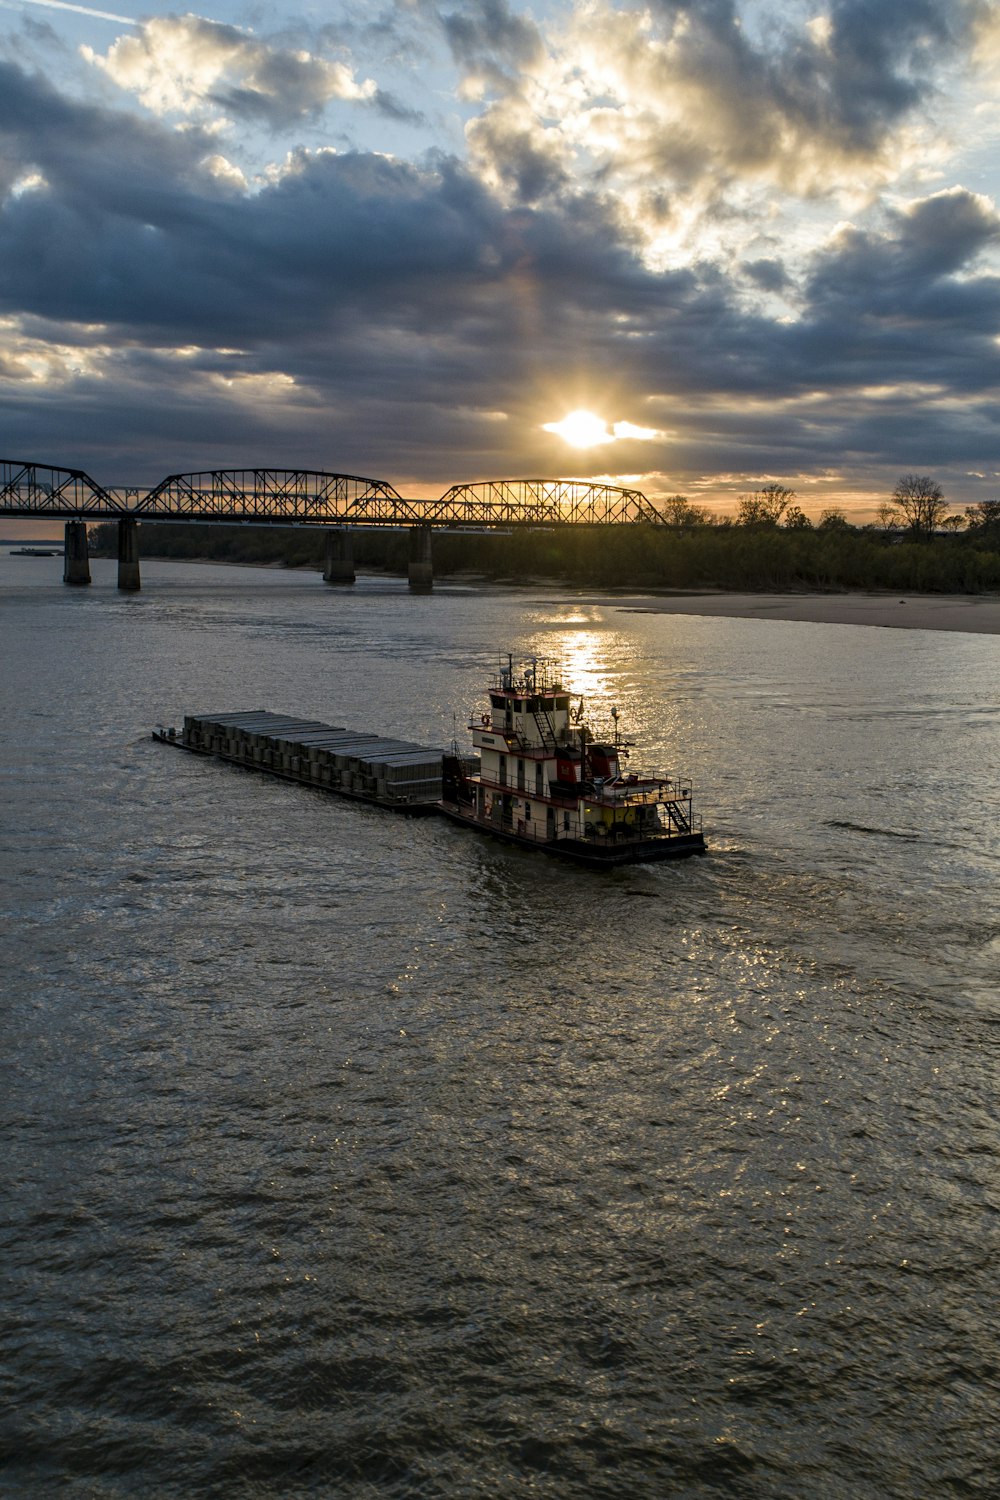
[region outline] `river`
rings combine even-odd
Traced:
[[[426,598],[387,578],[332,590],[311,573],[144,561],[142,594],[119,595],[112,563],[94,561],[91,589],[64,588],[57,560],[0,557],[2,672],[3,1154],[0,1488],[12,1497],[420,1500],[663,1500],[993,1496],[997,1482],[998,1022],[1000,1018],[1000,712],[995,638],[968,634],[662,615],[556,590],[440,586]],[[492,842],[437,819],[408,820],[157,745],[149,730],[191,712],[262,707],[438,744],[460,737],[500,653],[554,658],[599,717],[614,704],[637,742],[632,764],[691,776],[711,852],[704,858],[597,874]]]

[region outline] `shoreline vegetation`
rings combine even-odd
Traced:
[[[1000,517],[989,524],[947,534],[912,536],[903,532],[841,524],[817,527],[735,523],[652,526],[643,524],[544,531],[520,530],[504,535],[456,535],[437,530],[433,537],[434,577],[475,576],[487,582],[518,583],[543,578],[577,587],[650,591],[698,591],[836,594],[858,590],[908,594],[978,595],[1000,591]],[[140,555],[151,557],[323,569],[325,540],[321,530],[287,527],[212,526],[140,522]],[[356,532],[351,538],[357,568],[406,575],[410,538],[404,532]],[[111,521],[90,528],[90,547],[95,556],[117,555],[117,526]]]

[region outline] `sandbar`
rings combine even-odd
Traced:
[[[612,598],[604,597],[602,603],[637,612],[672,613],[703,616],[946,631],[1000,635],[1000,594],[954,595],[897,594],[854,592],[839,594],[790,593],[768,594],[705,591]]]

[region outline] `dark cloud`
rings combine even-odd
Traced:
[[[812,175],[814,187],[822,181],[831,152],[846,157],[870,157],[881,151],[888,137],[910,113],[925,109],[935,93],[942,61],[967,45],[984,8],[981,0],[835,0],[818,9],[817,23],[804,31],[775,21],[760,38],[739,22],[741,8],[732,0],[654,0],[658,42],[670,44],[664,55],[665,85],[697,89],[711,114],[708,121],[695,120],[691,130],[671,128],[657,145],[664,163],[681,177],[718,169],[721,164],[733,169],[771,165],[785,181]]]
[[[547,140],[545,135],[525,114],[514,114],[502,109],[488,110],[469,127],[469,143],[481,159],[489,163],[497,178],[514,191],[520,203],[531,204],[561,194],[570,186],[571,178],[557,146]]]
[[[523,70],[528,69],[544,54],[544,45],[537,27],[533,22],[511,11],[505,0],[471,0],[459,10],[442,13],[441,23],[454,58],[464,73],[482,79],[494,88],[504,89],[511,86]]]
[[[807,288],[813,313],[828,317],[848,316],[854,324],[867,328],[920,326],[925,335],[933,329],[936,346],[960,329],[992,338],[999,331],[1000,279],[986,274],[968,275],[981,252],[1000,238],[1000,218],[991,204],[966,190],[956,189],[932,196],[889,216],[889,229],[882,234],[854,229],[843,231],[832,250],[820,258]]]
[[[835,0],[829,8],[829,38],[808,46],[798,41],[772,61],[770,72],[776,96],[786,113],[814,132],[825,134],[848,151],[867,152],[877,149],[885,133],[935,92],[935,78],[944,56],[966,42],[980,5],[975,0]]]
[[[997,235],[997,215],[987,200],[962,190],[936,194],[886,216],[880,229],[845,229],[810,263],[797,320],[782,322],[753,311],[717,265],[653,271],[609,202],[563,183],[541,203],[507,202],[451,157],[417,166],[375,154],[299,153],[273,182],[244,191],[207,165],[219,141],[198,129],[177,132],[122,112],[77,103],[9,64],[0,66],[0,149],[6,176],[0,219],[0,311],[13,326],[0,367],[8,451],[83,466],[108,481],[154,480],[170,470],[226,464],[312,465],[427,482],[510,472],[599,471],[617,460],[610,449],[571,454],[539,429],[574,405],[677,434],[666,444],[622,444],[620,461],[662,469],[669,491],[688,485],[686,474],[815,472],[847,464],[861,472],[936,469],[943,455],[961,469],[995,469],[996,431],[992,397],[1000,377],[1000,284],[980,264]],[[788,290],[788,270],[773,257],[751,261],[738,272],[768,291]],[[36,372],[43,350],[59,369],[47,383]],[[10,191],[34,173],[44,184]]]
[[[790,284],[791,279],[784,265],[778,260],[770,258],[761,258],[754,261],[743,263],[741,268],[746,276],[764,291],[780,292]]]

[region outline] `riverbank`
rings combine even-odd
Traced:
[[[869,593],[817,594],[806,593],[778,594],[705,592],[650,596],[600,597],[600,602],[632,612],[668,613],[717,617],[868,626],[899,629],[917,629],[989,634],[1000,634],[1000,594],[963,595],[938,595]]]

